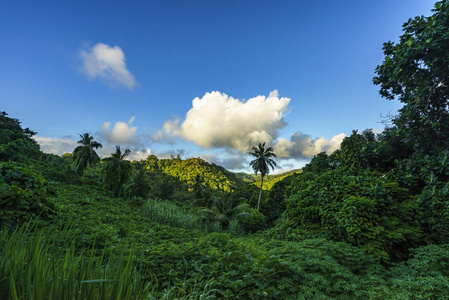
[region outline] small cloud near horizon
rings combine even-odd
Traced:
[[[222,167],[223,167],[228,170],[244,170],[249,168],[249,157],[244,155],[243,153],[235,153],[232,155],[224,155],[222,156],[226,158],[220,158],[218,155],[210,153],[206,153],[208,154],[203,154],[202,153],[201,158],[210,163],[213,163]]]
[[[57,155],[61,155],[65,153],[72,153],[73,151],[77,146],[77,142],[71,138],[48,138],[36,135],[32,138],[40,145],[41,150],[46,153],[49,153]]]
[[[279,138],[273,147],[274,151],[278,158],[285,159],[295,158],[298,159],[310,159],[321,152],[325,152],[329,154],[340,148],[341,143],[346,136],[344,132],[334,136],[329,141],[323,137],[312,139],[311,135],[300,133],[302,132],[296,132],[290,137],[290,141],[284,138]]]
[[[137,127],[133,127],[132,124],[135,119],[133,115],[127,123],[118,121],[114,124],[111,129],[111,121],[103,122],[101,127],[97,132],[100,138],[108,143],[116,145],[120,145],[124,144],[128,145],[135,144],[140,144],[140,139],[137,133]]]

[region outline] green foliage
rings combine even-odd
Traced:
[[[57,155],[44,153],[41,153],[38,159],[30,160],[28,163],[29,168],[37,171],[47,180],[53,182],[61,182],[69,184],[82,183],[82,178],[80,178],[76,172],[73,167],[73,162],[71,158],[63,158]]]
[[[329,157],[326,153],[327,152],[321,152],[313,157],[312,161],[304,167],[304,171],[311,174],[321,174],[331,169],[331,163]]]
[[[153,155],[149,155],[145,161],[143,162],[146,170],[150,172],[153,172],[158,170],[158,160],[157,156]]]
[[[375,137],[375,134],[370,130],[366,130],[361,134],[359,134],[354,130],[351,136],[344,139],[341,145],[341,150],[336,153],[338,163],[340,168],[344,169],[348,173],[356,174],[362,170],[376,170],[376,164],[381,158],[377,156],[377,152],[375,150],[378,142]]]
[[[93,165],[99,163],[100,159],[95,150],[99,148],[102,148],[102,144],[99,143],[93,140],[93,137],[88,134],[90,133],[83,133],[85,134],[80,134],[81,140],[78,141],[79,146],[76,147],[73,152],[73,157],[75,161],[76,165],[76,169],[79,175],[82,176],[84,172],[88,165]]]
[[[286,177],[280,181],[276,182],[270,191],[264,201],[262,201],[260,211],[266,216],[267,220],[266,220],[269,225],[274,225],[277,220],[281,217],[286,208],[286,200],[290,195],[291,190],[289,188],[295,176],[291,175],[291,176]]]
[[[152,193],[155,197],[166,200],[171,200],[174,195],[176,191],[181,185],[177,179],[169,175],[164,174],[159,172],[155,177],[154,175],[154,181]]]
[[[337,241],[344,241],[357,246],[385,262],[392,258],[397,259],[407,254],[407,249],[420,241],[421,235],[419,224],[416,218],[418,211],[418,203],[415,198],[410,195],[406,189],[399,187],[397,183],[389,181],[379,173],[366,171],[358,176],[348,175],[340,170],[331,170],[311,180],[303,179],[300,174],[293,183],[295,191],[287,201],[286,219],[283,226],[287,228],[297,228],[303,230],[305,236],[318,236]]]
[[[139,265],[135,254],[132,248],[128,251],[121,250],[118,257],[109,257],[103,254],[95,257],[93,249],[84,249],[80,252],[76,251],[76,245],[68,237],[68,227],[51,227],[37,233],[30,231],[34,228],[26,224],[13,231],[3,228],[0,232],[0,287],[2,298],[9,299],[174,299],[204,299],[216,292],[207,284],[201,290],[186,286],[167,289],[160,291],[157,279],[148,266]]]
[[[38,216],[45,218],[55,213],[55,207],[47,201],[47,190],[44,179],[29,169],[21,166],[15,163],[0,162],[0,224],[8,222],[16,221],[20,219],[27,219],[33,216]]]
[[[235,197],[235,194],[222,191],[221,192],[217,192],[212,195],[212,207],[199,207],[198,212],[199,217],[200,215],[200,221],[205,222],[219,222],[223,230],[227,230],[230,224],[233,219],[241,219],[246,218],[252,216],[247,210],[249,209],[249,205],[242,201],[245,199],[239,199]]]
[[[246,185],[238,188],[233,192],[234,196],[238,199],[241,199],[252,207],[256,207],[257,205],[258,198],[260,191],[260,186],[258,187],[252,184],[248,184]]]
[[[191,190],[195,184],[195,179],[198,174],[203,178],[203,185],[210,188],[215,189],[230,191],[239,186],[245,184],[235,174],[230,172],[222,167],[207,162],[199,158],[192,158],[184,160],[178,159],[163,159],[157,160],[153,157],[151,157],[149,162],[144,162],[148,170],[158,170],[163,173],[186,183]],[[157,168],[154,164],[155,160],[157,164]]]
[[[273,175],[266,175],[264,178],[263,186],[263,190],[270,190],[277,182],[281,181],[286,177],[301,173],[303,171],[300,169],[297,169],[293,170]],[[246,182],[258,187],[262,186],[261,185],[261,176],[253,174],[248,174],[244,173],[240,172],[242,173],[235,173],[237,177],[241,179]]]
[[[266,229],[267,225],[267,217],[262,214],[261,212],[254,208],[249,208],[248,211],[249,215],[246,217],[240,219],[240,223],[242,227],[243,230],[247,233],[254,233],[258,231]]]
[[[54,294],[60,298],[76,298],[79,292],[87,298],[103,293],[108,298],[113,293],[122,298],[130,297],[140,299],[140,290],[147,288],[148,298],[164,299],[197,299],[208,297],[243,299],[359,298],[386,299],[400,297],[418,298],[421,294],[415,281],[419,282],[430,299],[444,295],[445,266],[447,250],[418,249],[409,265],[424,267],[431,260],[428,271],[435,267],[442,275],[412,271],[407,263],[390,272],[359,248],[343,242],[334,242],[323,239],[311,239],[291,238],[291,241],[277,240],[274,231],[241,237],[231,233],[207,233],[208,230],[191,230],[188,224],[197,224],[188,219],[182,220],[189,212],[167,201],[148,200],[148,209],[153,209],[152,215],[159,214],[159,219],[150,217],[145,207],[139,210],[127,199],[112,197],[100,187],[56,184],[55,189],[56,193],[48,199],[58,207],[59,212],[52,222],[58,224],[71,224],[67,227],[59,225],[52,226],[41,223],[39,231],[16,235],[5,229],[0,229],[0,277],[8,279],[0,282],[0,290],[9,292],[10,281],[14,281],[17,293],[28,296],[29,291],[51,295],[48,288],[54,289]],[[14,280],[8,268],[4,268],[5,263],[13,265]],[[19,249],[8,245],[26,245]],[[402,276],[399,270],[406,270],[407,276]],[[85,283],[79,285],[80,276]],[[61,296],[62,291],[71,296]],[[29,281],[29,274],[34,274]],[[424,257],[427,250],[430,254]]]
[[[196,230],[204,230],[208,232],[217,232],[222,230],[219,222],[197,222],[198,217],[197,214],[184,208],[180,207],[169,201],[159,201],[152,199],[148,199],[144,205],[142,212],[144,216],[157,223],[174,227]]]
[[[384,62],[376,68],[377,77],[374,78],[374,83],[380,86],[380,94],[390,100],[397,99],[404,104],[392,121],[397,127],[398,133],[405,142],[412,145],[416,149],[427,151],[432,151],[436,149],[447,148],[449,137],[449,115],[448,106],[449,86],[447,80],[449,59],[446,54],[449,49],[449,3],[445,1],[436,2],[433,14],[429,17],[420,16],[408,20],[403,26],[403,33],[398,43],[389,42],[385,43],[383,49],[385,57]]]
[[[421,221],[422,228],[428,241],[428,242],[438,244],[448,244],[449,242],[449,182],[444,183],[440,182],[436,182],[427,186],[419,196],[418,200],[420,205],[420,209],[422,214]]]
[[[383,295],[379,290],[378,297],[386,296],[386,298],[399,298],[432,299],[436,298],[441,299],[449,298],[449,267],[449,245],[440,245],[442,246],[433,245],[429,245],[412,250],[411,257],[409,260],[397,266],[393,267],[390,271],[392,279],[390,279],[388,292]]]
[[[116,152],[112,154],[109,158],[104,159],[105,163],[103,170],[104,176],[104,183],[105,187],[113,193],[117,197],[121,195],[123,186],[130,178],[132,171],[132,167],[129,161],[124,160],[125,157],[129,155],[130,151],[129,149],[126,149],[124,153],[121,152],[120,146],[116,146]]]
[[[22,129],[20,122],[16,119],[9,118],[7,113],[3,111],[0,111],[0,161],[26,161],[31,158],[39,157],[40,149],[39,145],[31,138],[37,133],[32,131],[28,128]]]
[[[134,258],[132,252],[117,261],[109,261],[104,257],[97,258],[88,253],[75,254],[75,245],[66,239],[59,240],[64,237],[64,231],[56,227],[53,234],[47,230],[33,235],[29,238],[29,229],[24,225],[12,232],[5,230],[0,232],[2,244],[0,248],[0,275],[3,279],[0,283],[0,289],[8,299],[133,299],[143,297],[151,293],[152,285],[145,282],[132,264]],[[57,247],[63,242],[64,247]]]
[[[204,182],[203,177],[199,174],[197,174],[194,179],[193,186],[193,191],[197,199],[202,197],[204,192],[203,184]]]
[[[130,184],[127,188],[127,195],[133,197],[138,197],[147,198],[151,192],[151,188],[150,184],[149,179],[145,170],[143,168],[137,171],[136,171],[132,179]]]

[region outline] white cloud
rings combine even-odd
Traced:
[[[151,149],[144,149],[146,148],[141,149],[136,146],[130,145],[126,145],[128,146],[120,146],[122,153],[124,153],[125,149],[129,149],[131,151],[129,155],[124,159],[126,160],[132,161],[136,160],[135,161],[145,160],[149,155],[154,154]],[[115,145],[109,144],[103,144],[103,147],[96,150],[97,154],[102,158],[106,158],[111,156],[111,154],[115,153],[116,149]]]
[[[135,144],[140,144],[140,139],[137,133],[137,127],[132,127],[132,123],[136,117],[132,116],[128,123],[122,122],[116,122],[110,130],[111,122],[104,122],[97,134],[108,143],[116,145],[120,145],[124,144],[128,145]]]
[[[99,136],[99,140],[103,145],[103,149],[98,149],[97,153],[102,157],[109,157],[116,150],[115,146],[120,146],[122,151],[126,149],[131,150],[130,154],[126,159],[131,161],[135,160],[138,161],[147,158],[149,155],[154,154],[152,150],[147,147],[144,135],[138,135],[138,127],[132,125],[136,118],[133,115],[128,122],[116,121],[111,129],[112,122],[103,122],[103,123],[99,130],[95,133]]]
[[[329,140],[322,137],[317,138],[312,140],[311,136],[300,132],[297,132],[291,136],[290,140],[283,138],[279,138],[277,142],[273,147],[276,154],[278,158],[289,159],[287,158],[309,159],[321,152],[326,152],[329,154],[340,148],[340,145],[346,135],[343,133],[336,135]]]
[[[119,86],[122,86],[131,90],[136,85],[135,78],[127,68],[126,65],[126,61],[124,53],[119,46],[112,47],[103,43],[98,43],[90,49],[84,50],[80,50],[79,55],[82,62],[81,71],[87,75],[90,80],[98,78],[107,85],[112,88]]]
[[[74,149],[78,146],[76,141],[71,139],[65,138],[47,138],[39,136],[34,136],[35,141],[40,145],[42,151],[46,153],[50,153],[58,155],[61,155],[65,153],[72,153]]]
[[[131,151],[131,152],[128,158],[129,160],[134,161],[146,160],[148,156],[153,154],[151,150],[152,149],[145,149],[141,150],[137,150]]]
[[[152,139],[156,142],[169,142],[167,143],[174,144],[173,137],[179,136],[182,134],[181,130],[179,126],[180,121],[181,120],[176,117],[172,117],[172,119],[168,121],[165,122],[162,129],[152,136]]]
[[[270,92],[269,97],[259,96],[246,100],[248,101],[239,100],[217,91],[207,93],[201,98],[197,97],[192,102],[192,107],[187,113],[184,121],[177,119],[167,121],[159,132],[152,139],[159,141],[179,136],[200,146],[206,148],[221,148],[236,149],[245,152],[249,150],[252,146],[261,142],[265,142],[269,143],[278,137],[278,131],[288,124],[284,121],[284,117],[290,98],[279,98],[277,90]]]
[[[152,150],[146,147],[141,138],[137,133],[137,127],[133,127],[132,124],[135,119],[133,115],[128,122],[116,122],[111,129],[111,122],[104,122],[101,127],[94,136],[94,140],[99,142],[104,146],[96,150],[98,155],[103,158],[109,157],[113,153],[116,151],[115,145],[120,145],[122,150],[128,149],[132,150],[130,154],[127,158],[129,160],[134,160],[138,161],[146,158],[153,153]],[[79,139],[65,138],[49,138],[38,136],[33,137],[40,146],[43,152],[59,155],[66,153],[72,153],[74,149],[78,146],[77,141]]]

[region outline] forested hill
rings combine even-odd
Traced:
[[[146,169],[151,172],[160,172],[174,177],[181,181],[186,182],[188,186],[193,186],[195,183],[198,175],[203,185],[207,186],[213,189],[219,189],[229,191],[246,184],[243,180],[239,178],[233,173],[220,166],[207,162],[200,158],[191,158],[183,160],[180,157],[167,159],[159,159],[155,156],[151,155],[144,161]]]
[[[303,171],[300,169],[295,169],[290,171],[279,174],[271,175],[266,175],[264,178],[263,190],[270,190],[273,186],[276,183],[280,181],[289,176],[301,173]],[[245,182],[253,184],[257,186],[258,187],[260,187],[261,177],[260,175],[251,174],[243,173],[245,172],[234,173],[237,177]]]

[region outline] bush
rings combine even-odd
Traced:
[[[260,230],[262,230],[266,228],[266,223],[267,219],[266,216],[261,213],[261,212],[254,208],[250,208],[249,211],[251,214],[251,216],[244,217],[239,220],[240,223],[242,227],[246,233],[254,233]]]
[[[160,201],[152,199],[148,199],[142,209],[142,214],[152,221],[160,224],[189,229],[211,231],[221,231],[220,226],[217,222],[200,222],[198,215],[184,208],[180,207],[169,201]]]
[[[284,212],[286,208],[286,200],[290,195],[290,189],[288,189],[295,175],[291,175],[279,181],[274,184],[265,200],[261,204],[261,212],[267,217],[267,221],[268,225],[274,225]]]
[[[418,198],[422,216],[421,219],[421,225],[423,230],[426,234],[427,241],[438,244],[444,244],[449,243],[449,203],[448,199],[449,195],[449,183],[440,182],[436,182],[430,185],[425,188]]]
[[[32,131],[28,128],[22,129],[20,122],[16,119],[9,118],[7,113],[3,111],[0,111],[0,161],[26,161],[32,158],[38,157],[40,153],[40,148],[36,141],[32,137],[37,133]]]
[[[404,258],[409,248],[420,243],[421,235],[418,218],[418,203],[414,197],[409,194],[407,189],[402,188],[395,182],[390,181],[376,172],[364,171],[360,176],[352,176],[338,170],[332,170],[322,174],[312,180],[302,180],[300,175],[294,183],[296,191],[287,201],[286,219],[283,224],[285,229],[292,228],[302,229],[306,236],[312,237],[317,236],[336,241],[344,241],[357,246],[381,260],[386,262],[393,258]]]
[[[0,162],[0,223],[19,220],[17,219],[28,219],[33,216],[38,216],[46,218],[50,215],[55,214],[55,208],[51,203],[47,201],[47,190],[45,184],[45,180],[37,174],[26,168],[13,163],[4,163]]]

